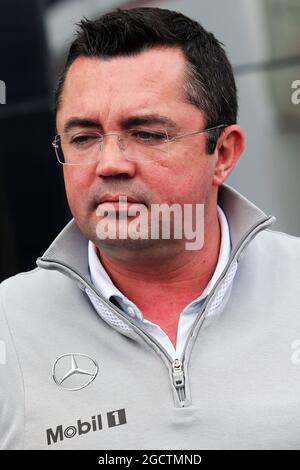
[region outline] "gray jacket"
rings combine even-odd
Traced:
[[[0,449],[296,449],[300,449],[300,279],[300,239],[267,229],[275,221],[231,188],[225,185],[220,188],[219,203],[228,218],[232,244],[231,258],[199,313],[185,348],[182,364],[173,361],[162,347],[138,323],[100,295],[91,283],[88,267],[87,249],[88,243],[73,221],[68,224],[37,263],[38,267],[30,272],[19,274],[1,283],[0,326]],[[232,267],[238,264],[232,287],[223,295]],[[96,311],[85,291],[90,288],[101,315]]]

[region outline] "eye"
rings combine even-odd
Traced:
[[[101,140],[101,136],[97,134],[86,134],[82,135],[77,135],[72,137],[70,141],[71,144],[77,146],[83,146],[94,142],[97,140]]]
[[[165,143],[167,140],[167,136],[165,132],[163,131],[156,131],[146,130],[140,129],[142,130],[135,130],[131,131],[131,134],[134,139],[141,143],[152,144],[156,144]]]

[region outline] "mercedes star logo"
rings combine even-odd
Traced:
[[[64,389],[73,391],[82,389],[90,384],[97,376],[99,369],[97,362],[86,354],[76,353],[70,353],[59,356],[54,362],[52,370],[52,375],[55,383]]]

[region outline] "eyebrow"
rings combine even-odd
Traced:
[[[99,122],[95,120],[91,119],[77,117],[73,117],[69,119],[68,119],[64,126],[64,133],[68,133],[71,130],[77,127],[84,127],[88,128],[93,127],[99,127]]]
[[[138,116],[140,115],[130,117],[123,119],[120,123],[122,128],[128,128],[141,125],[162,125],[174,130],[179,130],[178,124],[168,117],[157,114],[147,114]]]
[[[121,128],[125,129],[129,129],[135,126],[146,125],[160,125],[165,126],[169,129],[175,130],[179,130],[178,126],[171,118],[155,113],[153,114],[140,115],[132,116],[122,119],[119,123]],[[83,127],[87,128],[96,127],[103,129],[102,125],[96,120],[78,117],[73,117],[68,119],[64,126],[64,132],[67,133],[71,130],[77,127]]]

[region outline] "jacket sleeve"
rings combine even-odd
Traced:
[[[10,330],[9,319],[5,312],[4,283],[0,284],[0,449],[23,449],[24,429],[24,392],[23,381],[17,353],[14,343],[13,337]]]

